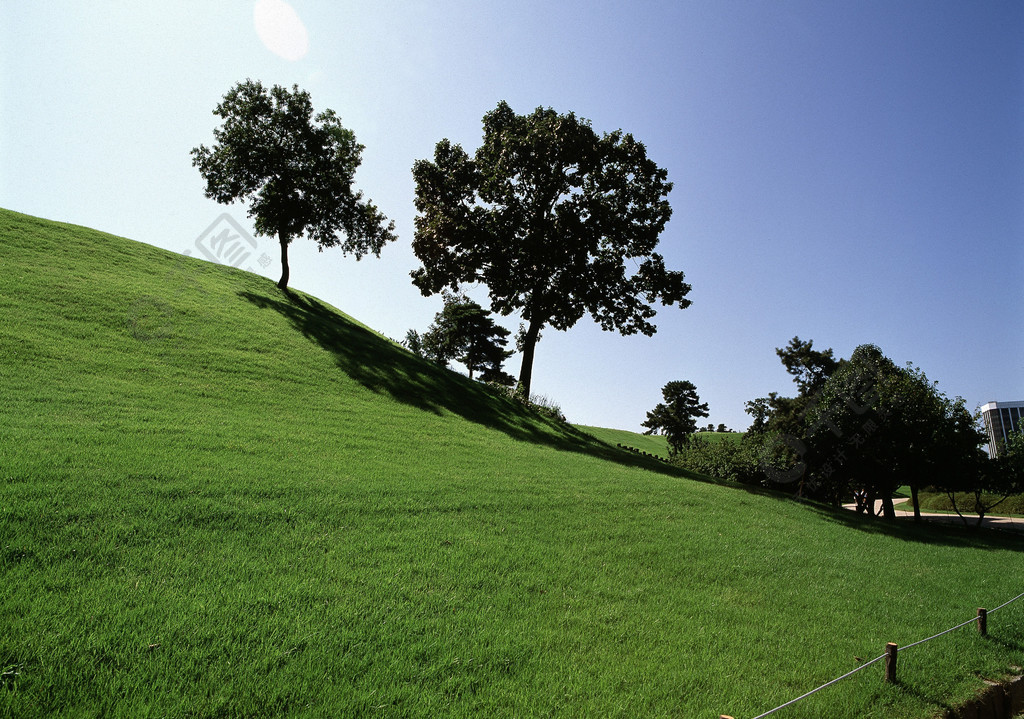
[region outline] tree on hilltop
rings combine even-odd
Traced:
[[[660,403],[652,410],[647,413],[647,419],[640,425],[648,429],[643,434],[665,434],[672,455],[676,455],[684,449],[693,433],[697,430],[697,418],[709,417],[709,408],[707,403],[701,403],[694,384],[689,381],[673,381],[668,383],[661,389],[665,403]],[[709,432],[715,428],[711,423]]]
[[[217,143],[211,148],[201,145],[192,150],[193,163],[206,181],[205,195],[225,205],[241,199],[249,202],[248,216],[254,218],[255,235],[277,237],[281,250],[282,275],[277,286],[286,290],[289,281],[288,244],[304,234],[317,243],[319,250],[340,245],[343,254],[353,253],[357,260],[369,252],[377,256],[385,243],[395,239],[394,225],[357,191],[352,188],[354,174],[361,161],[363,146],[357,143],[353,132],[343,127],[337,115],[329,109],[314,116],[309,94],[294,85],[291,91],[275,84],[268,92],[259,81],[248,80],[233,87],[213,111],[224,123],[213,131]]]
[[[458,145],[444,139],[437,144],[433,161],[418,160],[413,167],[417,212],[413,249],[423,266],[412,272],[413,282],[425,296],[466,283],[482,282],[489,290],[492,310],[504,316],[518,311],[526,322],[522,340],[523,359],[519,379],[523,393],[529,397],[536,343],[544,326],[566,331],[587,313],[606,330],[653,335],[654,301],[687,307],[689,287],[681,272],[667,270],[662,257],[654,251],[671,211],[666,197],[671,188],[666,172],[647,158],[645,146],[620,130],[598,136],[587,121],[540,107],[529,115],[517,115],[504,101],[483,117],[484,141],[472,158]]]

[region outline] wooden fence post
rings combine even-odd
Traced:
[[[987,610],[984,608],[978,608],[977,621],[977,626],[979,633],[983,636],[987,636]]]
[[[885,683],[897,683],[896,674],[898,647],[896,643],[886,643],[885,656]]]

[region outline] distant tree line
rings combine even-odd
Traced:
[[[918,366],[899,366],[872,344],[858,346],[849,359],[836,359],[832,350],[816,350],[811,342],[796,337],[776,352],[797,387],[796,395],[788,397],[773,393],[746,403],[753,422],[740,442],[675,441],[672,460],[681,465],[714,476],[774,489],[836,505],[854,499],[871,509],[879,499],[884,518],[894,518],[893,494],[900,486],[909,486],[915,518],[920,518],[919,494],[922,489],[946,493],[956,506],[956,496],[972,496],[971,508],[981,518],[1008,496],[1024,493],[1024,437],[1013,436],[998,459],[990,459],[981,446],[987,441],[977,417],[967,410],[963,398],[945,396]]]

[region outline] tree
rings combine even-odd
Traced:
[[[917,488],[931,483],[942,486],[978,481],[977,460],[984,437],[960,398],[948,399],[918,368],[897,366],[874,345],[862,345],[828,378],[805,417],[806,464],[808,473],[829,500],[837,503],[854,486],[865,488],[869,500],[881,499],[885,518],[895,518],[892,494],[901,484],[910,484],[916,502]]]
[[[984,451],[976,449],[974,466],[967,468],[975,471],[945,472],[935,483],[936,487],[945,492],[958,515],[967,523],[958,505],[956,493],[961,492],[973,495],[973,510],[978,516],[977,526],[981,526],[985,516],[1010,496],[1024,493],[1024,431],[1010,432],[1007,440],[1001,444],[999,456],[989,459]],[[971,417],[970,419],[981,437],[985,436]]]
[[[797,435],[803,428],[802,418],[828,379],[842,365],[842,360],[835,360],[832,348],[822,351],[813,349],[813,340],[803,341],[798,336],[792,338],[785,348],[776,348],[776,353],[797,386],[798,394],[794,397],[784,397],[772,391],[767,397],[746,402],[746,410],[754,419],[749,431],[759,432],[772,431]]]
[[[409,329],[406,334],[405,338],[402,343],[402,345],[415,355],[420,357],[424,357],[423,341],[419,332],[414,329]]]
[[[659,404],[652,410],[647,413],[647,418],[641,425],[648,428],[643,434],[663,433],[667,438],[671,454],[676,455],[684,449],[693,433],[698,429],[696,419],[709,416],[708,403],[701,403],[694,384],[689,381],[671,381],[664,386],[662,392],[665,402]]]
[[[803,494],[807,488],[805,430],[807,413],[814,405],[826,381],[842,364],[844,360],[836,360],[831,348],[823,351],[813,349],[813,340],[804,341],[794,336],[785,348],[776,348],[776,353],[797,386],[798,392],[795,397],[786,397],[774,392],[765,397],[746,402],[745,411],[754,417],[747,434],[760,436],[757,445],[762,454],[765,471],[764,485],[780,488],[784,485],[795,484],[797,494]]]
[[[793,377],[801,396],[810,396],[821,390],[828,378],[841,366],[841,360],[835,360],[832,348],[822,351],[813,349],[813,340],[803,341],[796,335],[785,348],[777,348],[776,352],[787,371]]]
[[[289,279],[288,246],[292,240],[305,234],[317,243],[319,250],[340,245],[344,254],[353,253],[357,260],[371,252],[378,257],[383,244],[394,239],[393,225],[351,185],[364,147],[356,142],[353,132],[343,127],[335,113],[329,109],[314,116],[309,94],[293,86],[291,91],[275,84],[268,92],[259,81],[248,80],[233,87],[213,111],[224,123],[213,131],[216,143],[211,149],[203,145],[192,149],[193,163],[206,181],[205,195],[225,205],[240,200],[249,202],[248,216],[254,218],[255,234],[277,238],[281,249],[282,276],[277,286],[286,290]]]
[[[938,389],[936,382],[930,381],[921,369],[908,364],[887,384],[880,387],[880,398],[899,410],[898,422],[888,427],[903,447],[901,468],[905,485],[909,485],[915,521],[921,521],[919,493],[922,488],[931,485],[945,485],[967,481],[975,483],[980,476],[980,461],[985,455],[979,446],[986,440],[974,417],[966,408],[963,398],[949,398]]]
[[[505,350],[510,332],[493,321],[490,313],[465,295],[443,292],[444,304],[442,311],[435,315],[434,322],[422,336],[416,335],[423,355],[442,364],[456,359],[467,367],[471,380],[475,371],[480,373],[483,380],[507,383],[508,377],[502,369],[502,364],[512,353]],[[407,347],[413,339],[414,329],[407,336]]]
[[[492,310],[504,316],[518,311],[525,322],[519,383],[529,397],[536,342],[544,326],[566,331],[587,313],[605,330],[653,335],[654,301],[687,307],[690,288],[681,272],[667,270],[662,256],[653,251],[672,211],[665,197],[671,189],[666,172],[647,158],[645,146],[620,130],[598,136],[587,121],[540,107],[529,115],[518,115],[503,101],[483,118],[484,140],[472,159],[460,146],[445,139],[436,145],[433,161],[419,160],[413,165],[417,212],[413,249],[423,266],[412,272],[413,283],[426,295],[480,281],[488,288]]]
[[[1016,493],[1024,493],[1024,429],[1009,433],[1007,439],[1002,445],[1000,454],[995,460],[1004,481],[1009,485],[1018,489]]]

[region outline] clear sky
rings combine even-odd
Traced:
[[[302,239],[292,245],[292,286],[313,293],[394,339],[427,326],[442,301],[421,296],[409,281],[414,211],[411,166],[446,136],[472,152],[481,140],[481,117],[503,99],[522,114],[542,105],[588,118],[599,133],[621,128],[646,144],[649,156],[670,173],[674,214],[659,245],[669,267],[683,270],[693,287],[690,309],[660,308],[655,338],[604,333],[587,318],[565,334],[547,330],[537,349],[533,389],[559,403],[572,422],[637,430],[668,380],[691,379],[711,409],[710,421],[743,430],[745,400],[794,389],[773,351],[796,334],[847,357],[858,344],[873,342],[898,363],[914,362],[948,394],[965,396],[971,409],[989,400],[1024,400],[1024,4],[1016,0],[958,1],[678,0],[663,2],[416,1],[408,0],[213,2],[11,2],[0,9],[0,207],[88,226],[181,252],[198,253],[194,241],[225,212],[251,231],[245,205],[221,206],[206,198],[189,149],[212,141],[215,105],[234,83],[249,78],[308,89],[316,109],[333,108],[366,148],[356,182],[396,225],[399,241],[360,262]],[[277,248],[269,238],[257,238],[260,252],[275,260],[261,272],[277,279]],[[518,374],[518,355],[507,366]]]

